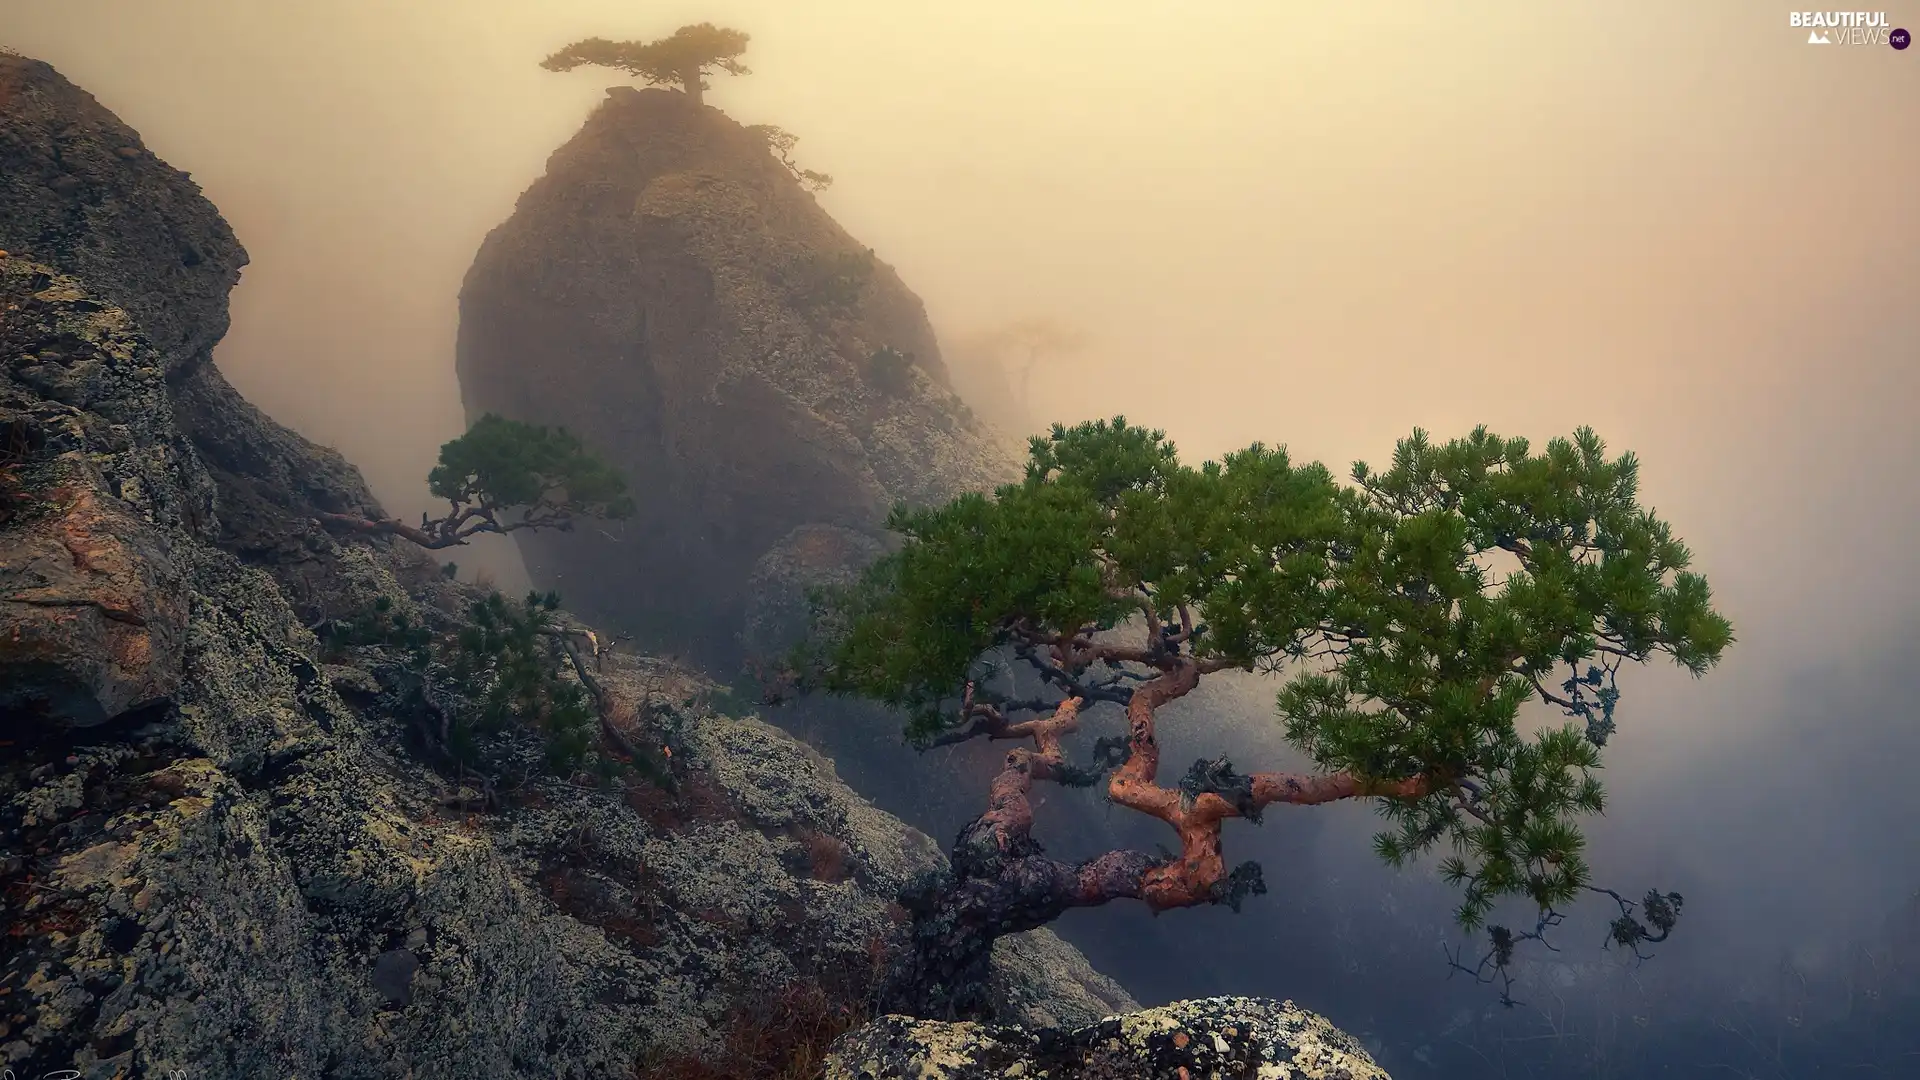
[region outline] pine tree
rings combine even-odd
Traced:
[[[318,515],[325,525],[348,531],[397,535],[431,550],[465,544],[475,534],[547,528],[569,531],[578,516],[619,519],[630,515],[634,508],[622,476],[590,452],[566,429],[530,425],[487,413],[465,435],[445,443],[427,481],[432,494],[450,504],[447,514],[435,519],[424,514],[418,527],[399,521],[330,513]]]
[[[889,523],[905,542],[854,586],[822,595],[815,637],[794,657],[801,685],[878,700],[905,712],[909,735],[923,747],[980,738],[1031,742],[1010,753],[983,812],[955,840],[951,872],[925,880],[907,897],[915,944],[893,981],[894,1007],[929,1015],[980,1014],[993,939],[1046,924],[1069,909],[1137,898],[1154,911],[1242,901],[1266,890],[1259,865],[1224,861],[1221,825],[1232,817],[1258,822],[1266,807],[1377,799],[1392,828],[1375,839],[1378,854],[1395,865],[1445,846],[1442,872],[1461,889],[1460,923],[1481,928],[1498,899],[1521,897],[1541,913],[1533,931],[1489,927],[1489,959],[1467,971],[1503,977],[1515,943],[1542,936],[1576,896],[1602,891],[1620,904],[1613,940],[1630,949],[1665,938],[1678,916],[1679,896],[1654,892],[1638,904],[1592,884],[1578,818],[1603,810],[1600,752],[1615,729],[1618,669],[1664,655],[1698,676],[1734,639],[1671,527],[1638,504],[1638,461],[1630,454],[1610,458],[1592,430],[1549,442],[1542,453],[1484,430],[1441,445],[1419,431],[1399,443],[1386,472],[1357,463],[1346,486],[1319,464],[1295,465],[1284,450],[1257,445],[1195,468],[1181,463],[1164,435],[1114,419],[1034,438],[1024,481],[933,508],[896,510]],[[1282,679],[1276,705],[1288,740],[1313,758],[1314,773],[1240,772],[1225,758],[1196,761],[1177,783],[1164,783],[1155,729],[1157,710],[1227,669],[1271,673]],[[1040,781],[1103,787],[1109,801],[1166,822],[1179,842],[1174,855],[1117,850],[1074,864],[1049,859],[1031,833],[1030,787]],[[1086,709],[1123,709],[1127,735],[1098,744],[1090,763],[1069,760],[1066,742]],[[1536,731],[1520,721],[1530,701],[1559,710],[1565,722]]]
[[[702,23],[682,27],[669,37],[650,42],[616,42],[596,37],[575,42],[547,57],[540,66],[550,71],[565,72],[586,64],[620,69],[648,84],[677,84],[695,107],[702,104],[706,72],[716,70],[739,76],[752,73],[738,58],[746,49],[750,35],[740,31]]]

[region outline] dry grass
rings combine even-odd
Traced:
[[[625,801],[651,825],[664,831],[677,831],[699,821],[741,821],[743,816],[727,795],[707,773],[701,770],[687,770],[676,775],[677,791],[669,791],[647,780],[635,778],[625,788]]]
[[[846,843],[834,835],[803,825],[793,827],[792,835],[806,852],[810,878],[830,884],[845,881],[851,874],[851,853]]]

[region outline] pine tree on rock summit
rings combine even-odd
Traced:
[[[1419,431],[1399,443],[1386,472],[1356,464],[1345,486],[1326,469],[1258,444],[1192,468],[1163,435],[1116,418],[1034,438],[1024,481],[933,508],[896,510],[889,523],[905,542],[852,586],[820,595],[815,633],[793,658],[800,687],[877,699],[906,713],[909,734],[923,748],[980,738],[1018,742],[989,791],[986,810],[954,840],[950,872],[929,876],[902,898],[912,915],[911,946],[892,977],[890,1008],[928,1016],[983,1015],[993,939],[1047,924],[1069,909],[1137,898],[1154,911],[1242,901],[1266,890],[1259,865],[1225,861],[1221,827],[1232,817],[1258,823],[1269,808],[1374,799],[1390,824],[1374,846],[1393,865],[1446,846],[1441,873],[1463,893],[1456,917],[1468,929],[1483,927],[1497,900],[1518,897],[1540,913],[1532,931],[1487,927],[1491,948],[1478,966],[1453,963],[1487,981],[1504,977],[1516,942],[1542,938],[1576,896],[1603,892],[1620,905],[1610,940],[1635,951],[1672,931],[1681,898],[1652,891],[1639,903],[1592,884],[1577,819],[1604,809],[1599,756],[1615,727],[1616,671],[1662,653],[1697,676],[1714,664],[1734,636],[1669,525],[1638,504],[1638,461],[1612,456],[1587,428],[1533,452],[1527,441],[1485,431],[1439,445]],[[1225,757],[1197,761],[1173,784],[1162,778],[1160,709],[1228,669],[1274,674],[1285,737],[1315,763],[1312,773],[1240,772]],[[1175,853],[1117,850],[1073,864],[1049,858],[1032,835],[1031,787],[1042,782],[1103,789],[1108,801],[1166,822],[1179,846]],[[1070,759],[1067,740],[1100,708],[1122,713],[1125,735],[1098,741],[1090,762]],[[1556,725],[1521,720],[1529,703],[1564,714]]]
[[[574,42],[546,58],[540,65],[548,71],[565,72],[583,65],[607,66],[627,72],[649,85],[678,85],[695,107],[702,105],[706,72],[715,70],[738,76],[752,73],[739,59],[749,41],[748,33],[707,23],[682,26],[669,37],[650,42],[616,41],[596,37]]]

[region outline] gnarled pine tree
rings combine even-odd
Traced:
[[[1268,807],[1376,798],[1394,827],[1376,839],[1379,854],[1394,864],[1448,844],[1442,872],[1465,892],[1458,920],[1479,928],[1498,899],[1515,895],[1538,905],[1542,924],[1524,935],[1492,927],[1492,963],[1502,973],[1516,939],[1539,936],[1590,883],[1577,817],[1603,809],[1599,754],[1613,728],[1618,667],[1664,654],[1697,675],[1714,663],[1733,636],[1668,525],[1638,505],[1635,458],[1609,458],[1591,430],[1550,442],[1542,453],[1482,430],[1441,446],[1415,431],[1382,474],[1356,464],[1351,487],[1259,444],[1196,468],[1183,465],[1163,435],[1115,419],[1034,438],[1025,481],[930,509],[896,511],[889,523],[905,542],[853,587],[825,595],[816,636],[797,659],[804,684],[875,699],[904,710],[921,746],[981,739],[1031,741],[1009,753],[981,814],[955,840],[951,869],[909,892],[913,946],[895,976],[892,1006],[924,1015],[981,1014],[992,940],[1046,924],[1069,909],[1134,898],[1157,910],[1240,901],[1265,889],[1257,863],[1227,866],[1221,828],[1231,817],[1257,821]],[[1171,787],[1161,777],[1157,713],[1213,673],[1235,669],[1283,676],[1277,703],[1288,740],[1311,756],[1318,772],[1238,772],[1224,758],[1198,762]],[[1109,801],[1165,821],[1179,841],[1177,855],[1118,850],[1076,864],[1049,859],[1032,835],[1034,782],[1087,786],[1103,781]],[[1664,938],[1677,916],[1678,896],[1654,894],[1638,917],[1624,899],[1613,937],[1629,948]],[[1070,762],[1065,743],[1088,709],[1124,709],[1125,738],[1100,742],[1091,766]],[[1572,717],[1556,727],[1521,723],[1529,701]]]
[[[396,535],[430,550],[465,544],[475,534],[546,528],[568,531],[577,517],[624,518],[634,510],[623,477],[592,454],[566,429],[531,425],[487,413],[466,434],[442,445],[438,463],[428,476],[430,493],[449,502],[449,512],[436,519],[423,514],[418,527],[395,519],[375,519],[332,513],[318,515],[324,525],[345,531]]]
[[[616,42],[596,37],[575,42],[547,57],[540,66],[550,71],[563,72],[584,65],[606,66],[624,71],[650,84],[678,84],[694,106],[702,105],[706,71],[716,70],[735,75],[746,75],[752,72],[738,59],[748,45],[749,35],[738,30],[702,23],[682,27],[669,37],[651,42]]]
[[[787,171],[809,191],[818,192],[831,186],[834,180],[830,175],[801,167],[793,159],[791,154],[798,141],[797,136],[775,125],[765,124],[749,126],[746,130],[764,139],[769,150]]]

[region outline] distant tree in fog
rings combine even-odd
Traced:
[[[1395,865],[1444,845],[1443,875],[1462,890],[1458,921],[1481,928],[1498,898],[1524,897],[1540,914],[1532,929],[1489,928],[1489,956],[1464,970],[1503,980],[1516,943],[1545,936],[1566,904],[1591,890],[1618,902],[1612,940],[1631,950],[1665,938],[1679,915],[1680,896],[1650,892],[1637,903],[1591,884],[1578,818],[1604,808],[1599,755],[1614,727],[1617,669],[1664,654],[1697,675],[1716,663],[1733,634],[1669,526],[1637,503],[1637,460],[1609,456],[1590,429],[1548,443],[1542,452],[1482,430],[1441,445],[1419,431],[1399,443],[1387,472],[1354,465],[1351,486],[1260,444],[1195,468],[1181,463],[1164,435],[1114,419],[1033,438],[1025,481],[932,508],[896,510],[889,523],[905,542],[854,586],[822,594],[814,637],[793,658],[798,686],[875,699],[905,711],[909,735],[923,748],[980,738],[1031,742],[1009,753],[981,814],[954,841],[950,871],[921,882],[902,899],[913,916],[912,947],[892,977],[890,1007],[930,1015],[981,1014],[993,939],[1046,924],[1070,909],[1133,897],[1156,911],[1207,904],[1238,905],[1266,888],[1259,865],[1225,863],[1221,827],[1229,817],[1258,822],[1266,807],[1374,798],[1394,827],[1375,839],[1377,853]],[[1239,772],[1225,757],[1196,761],[1171,787],[1161,781],[1156,714],[1214,673],[1234,669],[1285,675],[1277,706],[1289,740],[1314,758],[1317,773]],[[1166,822],[1179,842],[1177,853],[1116,850],[1076,864],[1049,859],[1031,833],[1030,789],[1037,781],[1104,787],[1107,800]],[[1124,709],[1126,736],[1097,742],[1090,762],[1071,761],[1065,744],[1086,709]],[[1523,730],[1521,708],[1537,700],[1572,718],[1544,731]]]
[[[323,524],[338,530],[399,536],[430,550],[466,544],[473,535],[546,528],[568,531],[577,517],[623,518],[634,509],[623,477],[591,453],[566,429],[530,425],[489,414],[476,421],[465,435],[444,444],[428,480],[430,493],[448,502],[448,512],[437,519],[424,514],[418,527],[395,519],[372,519],[330,512],[319,515]]]
[[[702,23],[682,27],[669,37],[650,42],[616,42],[596,37],[575,42],[547,57],[540,66],[550,71],[565,72],[586,64],[620,69],[650,85],[667,84],[679,85],[696,107],[702,103],[706,72],[718,70],[735,76],[752,73],[739,59],[749,43],[749,35],[738,30]]]
[[[1007,373],[1018,407],[1030,409],[1031,375],[1041,363],[1080,352],[1086,347],[1087,337],[1078,330],[1054,320],[1030,316],[968,336],[962,344],[992,358]]]
[[[834,180],[830,175],[801,167],[791,158],[791,153],[798,141],[798,137],[775,125],[750,125],[747,131],[765,140],[769,150],[797,181],[809,191],[818,192],[831,186]]]

